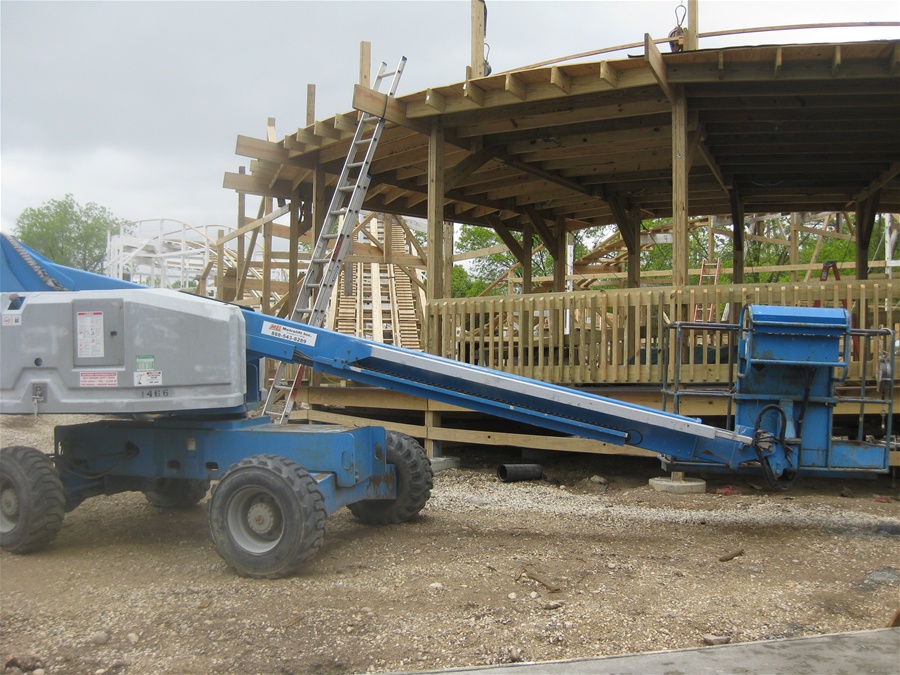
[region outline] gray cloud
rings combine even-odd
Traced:
[[[409,58],[400,94],[462,81],[469,58],[469,1],[397,2],[25,2],[6,0],[0,3],[0,142],[3,180],[0,228],[9,232],[22,209],[71,192],[79,202],[95,201],[130,219],[169,217],[196,224],[233,224],[235,195],[221,188],[222,174],[242,164],[233,153],[236,135],[264,136],[267,117],[275,116],[279,137],[305,124],[306,83],[316,83],[319,119],[350,109],[361,39],[373,42],[373,61],[386,60],[392,67],[402,54]],[[491,63],[495,72],[597,48],[641,40],[645,32],[662,37],[674,26],[676,1],[617,1],[586,2],[489,0],[488,37]],[[701,30],[820,21],[897,20],[894,2],[756,2],[705,0],[701,4]],[[777,42],[783,37],[771,34],[741,38],[743,42]],[[848,39],[875,39],[886,34],[868,30]]]

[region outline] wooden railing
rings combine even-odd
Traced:
[[[711,304],[715,319],[736,324],[742,306],[749,304],[800,306],[846,307],[852,312],[854,328],[898,328],[900,309],[894,306],[900,299],[900,281],[869,281],[728,285],[675,288],[651,288],[437,300],[427,303],[428,351],[450,358],[554,383],[567,385],[660,384],[663,380],[662,364],[676,362],[674,353],[663,359],[665,327],[673,321],[692,320],[699,305],[699,316],[708,316]],[[678,354],[683,382],[728,382],[728,334],[697,330],[684,343],[692,346]],[[850,377],[858,377],[864,350],[852,350]],[[879,354],[870,353],[867,369],[871,374]]]

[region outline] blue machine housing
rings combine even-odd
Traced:
[[[365,499],[389,499],[395,497],[394,466],[386,463],[385,431],[381,426],[350,429],[326,425],[307,426],[271,424],[268,418],[205,419],[178,416],[143,420],[107,420],[84,424],[57,426],[55,432],[57,465],[64,480],[67,511],[72,509],[89,497],[126,491],[151,491],[159,480],[218,480],[228,468],[249,455],[268,454],[294,458],[310,472],[323,496],[326,513],[330,514],[343,506]]]
[[[754,427],[760,417],[783,416],[785,443],[795,452],[800,451],[799,465],[806,474],[837,469],[883,472],[888,466],[888,445],[833,439],[832,434],[834,408],[838,401],[834,387],[846,379],[852,348],[850,312],[842,308],[805,308],[750,305],[744,308],[741,319],[742,337],[740,344],[735,398],[736,406],[736,424]]]

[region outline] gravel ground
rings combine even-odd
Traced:
[[[62,533],[48,550],[24,557],[0,552],[0,667],[3,673],[363,673],[572,658],[693,647],[717,640],[739,642],[883,627],[900,604],[900,501],[889,476],[873,480],[801,480],[791,492],[764,493],[740,478],[710,477],[707,494],[679,496],[651,492],[646,479],[663,474],[654,460],[582,456],[552,456],[543,462],[549,481],[501,483],[494,477],[497,464],[515,457],[495,450],[473,449],[462,452],[463,468],[438,473],[431,501],[415,522],[383,528],[363,527],[344,509],[330,518],[322,551],[297,576],[273,582],[239,579],[216,554],[206,532],[206,502],[183,512],[151,507],[140,493],[94,498],[67,515]],[[29,417],[2,417],[2,445],[25,444],[49,450],[52,425],[74,419],[45,416],[36,423]]]

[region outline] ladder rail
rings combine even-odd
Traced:
[[[701,262],[700,275],[698,286],[711,285],[717,285],[721,268],[721,259],[716,259],[715,263],[705,259]],[[703,309],[702,305],[698,303],[694,308],[693,322],[703,321],[702,315]],[[707,310],[707,316],[706,321],[713,322],[715,318],[715,303],[709,303]],[[708,268],[714,270],[709,273]],[[711,282],[708,280],[712,278]]]

